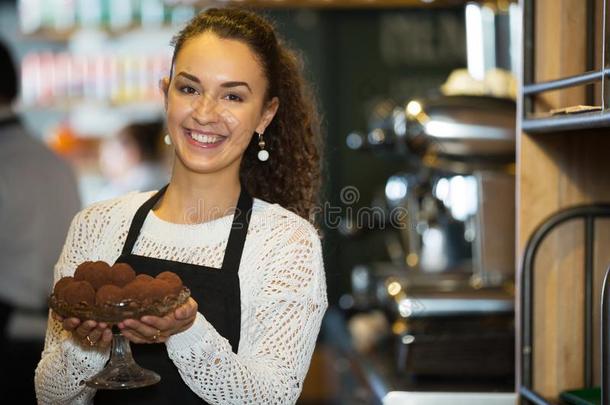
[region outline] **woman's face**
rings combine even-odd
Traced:
[[[165,99],[168,129],[179,160],[188,170],[203,173],[211,173],[231,167],[238,169],[242,157],[255,131],[261,133],[270,124],[279,104],[277,98],[273,98],[268,104],[263,99],[267,86],[267,79],[254,54],[246,44],[236,40],[222,39],[212,33],[206,32],[186,41],[176,57],[171,82],[166,78],[162,83]]]

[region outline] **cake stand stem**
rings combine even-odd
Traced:
[[[122,335],[119,328],[114,325],[112,326],[113,337],[110,358],[103,370],[86,382],[86,386],[99,389],[125,389],[143,387],[155,384],[160,381],[160,376],[155,372],[142,368],[134,361],[131,350],[129,340]]]

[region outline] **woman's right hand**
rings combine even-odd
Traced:
[[[82,321],[77,318],[64,318],[53,311],[51,312],[54,319],[62,323],[63,328],[68,331],[71,332],[75,340],[85,347],[104,349],[110,346],[112,339],[112,333],[111,329],[107,323],[99,322],[99,323],[93,320]]]

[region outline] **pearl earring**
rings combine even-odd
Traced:
[[[170,145],[172,144],[170,135],[168,134],[166,134],[164,138],[164,143],[169,146]]]
[[[268,151],[264,149],[265,145],[265,142],[263,138],[263,133],[258,133],[258,139],[259,137],[258,144],[260,148],[261,148],[258,153],[257,156],[260,161],[267,161],[269,158],[269,153]]]

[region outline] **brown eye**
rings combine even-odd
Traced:
[[[181,86],[179,89],[180,92],[187,94],[195,94],[196,92],[196,91],[193,87],[189,86]]]
[[[241,102],[244,100],[239,96],[235,94],[231,93],[226,96],[226,98],[230,101]]]

